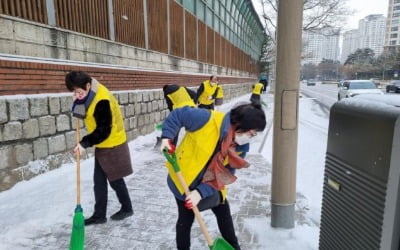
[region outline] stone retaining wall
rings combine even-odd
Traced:
[[[76,143],[75,135],[76,125],[76,119],[71,116],[72,97],[71,93],[53,94],[0,96],[0,191],[8,189],[20,181],[29,179],[37,175],[58,167],[65,163],[74,161],[74,155],[70,152]],[[139,136],[153,132],[156,124],[161,122],[169,113],[160,88],[150,90],[119,91],[113,92],[120,103],[129,142]],[[225,102],[244,94],[250,93],[253,82],[223,85],[225,98]],[[82,125],[81,136],[87,134],[85,129]]]

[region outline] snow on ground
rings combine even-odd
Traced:
[[[313,99],[300,98],[297,181],[296,226],[292,229],[278,229],[270,227],[270,194],[272,151],[272,129],[270,130],[261,154],[258,153],[267,129],[261,135],[257,136],[251,147],[248,159],[252,165],[247,169],[238,171],[238,180],[229,187],[229,198],[238,236],[243,249],[253,250],[280,249],[318,249],[319,226],[321,205],[324,162],[326,147],[328,123],[328,115]],[[167,172],[163,166],[164,159],[158,150],[153,148],[157,131],[148,135],[139,137],[129,143],[135,173],[125,179],[131,195],[135,213],[130,219],[119,222],[110,221],[102,225],[86,227],[86,249],[174,249],[176,210],[175,202],[166,185],[166,176]],[[70,163],[26,181],[19,183],[9,190],[0,193],[0,249],[42,249],[66,249],[69,245],[73,213],[76,204],[75,177],[75,163]],[[93,157],[81,161],[81,200],[85,216],[90,216],[93,211],[93,193],[92,189]],[[207,249],[199,228],[195,223],[192,230],[192,249]],[[210,235],[214,238],[219,236],[214,217],[208,210],[203,213]],[[273,109],[272,94],[265,94],[263,99],[267,104],[266,112],[269,125],[272,125]],[[110,189],[109,195],[108,216],[120,208],[114,192]],[[222,111],[228,111],[237,101],[247,101],[251,95],[245,95],[228,102],[222,106]]]

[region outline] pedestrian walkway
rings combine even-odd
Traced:
[[[154,148],[156,133],[140,137],[129,143],[135,173],[125,179],[132,199],[134,215],[122,221],[115,221],[109,220],[104,224],[85,227],[86,237],[86,250],[123,250],[127,249],[160,250],[176,249],[175,238],[175,225],[177,217],[177,211],[174,198],[166,184],[167,171],[164,166],[165,160],[159,149]],[[251,164],[249,168],[237,171],[237,181],[228,186],[228,197],[231,207],[235,227],[242,249],[249,250],[265,249],[265,245],[260,244],[260,237],[254,229],[254,224],[269,228],[270,197],[271,164],[257,151],[265,134],[261,134],[257,138],[247,158]],[[17,249],[68,249],[71,231],[72,213],[71,209],[70,219],[66,213],[63,218],[56,219],[52,225],[43,230],[34,230],[30,239],[19,240]],[[93,205],[92,182],[87,178],[82,185],[82,190],[85,194],[83,204],[84,214],[87,218],[93,211]],[[196,221],[192,229],[192,250],[209,249]],[[215,218],[211,211],[202,212],[209,232],[213,238],[220,237]],[[109,188],[109,194],[108,217],[120,208],[114,192]],[[270,124],[272,117],[272,95],[263,95],[263,101],[267,104],[265,108]],[[93,171],[93,158],[82,164],[83,171]],[[234,104],[233,102],[223,106],[224,111],[229,110]],[[249,100],[249,94],[238,99]],[[47,195],[63,195],[51,193]],[[86,176],[92,174],[87,172]]]

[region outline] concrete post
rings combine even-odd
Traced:
[[[275,103],[274,110],[273,162],[271,196],[271,227],[294,228],[294,212],[296,196],[296,172],[297,152],[298,122],[298,100],[301,46],[302,24],[303,0],[280,0],[278,8],[276,68]]]
[[[167,40],[168,48],[167,52],[168,50],[168,55],[171,55],[171,36],[170,19],[170,2],[169,0],[165,0],[167,1]]]
[[[145,49],[147,50],[149,49],[149,45],[148,30],[148,21],[147,4],[147,0],[143,0],[143,8],[144,24],[145,41]]]
[[[48,22],[48,25],[52,26],[56,26],[55,9],[54,0],[46,0],[46,6]]]
[[[113,1],[114,0],[108,0],[108,7],[109,25],[109,37],[111,41],[115,41],[115,33],[114,18]]]

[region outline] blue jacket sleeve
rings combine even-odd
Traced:
[[[201,109],[184,106],[186,107],[179,108],[172,111],[163,122],[162,134],[161,137],[166,138],[174,139],[178,134],[180,129],[183,127],[188,131],[192,132],[197,130],[204,126],[209,119],[211,115],[209,111],[205,109]]]

